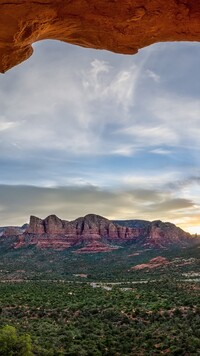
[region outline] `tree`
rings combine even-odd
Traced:
[[[31,350],[32,348],[30,335],[25,334],[23,335],[17,335],[16,328],[12,326],[6,325],[0,329],[0,355],[3,356],[33,356],[33,354]]]

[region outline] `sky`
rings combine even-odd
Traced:
[[[42,41],[34,44],[34,54],[30,59],[0,76],[0,226],[11,225],[21,225],[29,220],[30,214],[44,218],[53,213],[63,219],[71,220],[89,213],[99,214],[111,219],[137,219],[169,221],[193,233],[200,233],[200,75],[199,67],[200,47],[198,43],[161,43],[143,49],[136,55],[130,56],[72,46],[58,41]]]

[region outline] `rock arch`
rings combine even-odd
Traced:
[[[200,1],[193,0],[107,0],[12,0],[0,0],[0,72],[4,72],[28,58],[33,53],[32,43],[45,39],[55,39],[82,46],[91,48],[102,49],[124,54],[135,54],[141,48],[157,42],[166,41],[200,41]]]

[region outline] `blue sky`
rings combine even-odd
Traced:
[[[29,214],[45,217],[53,212],[63,219],[72,219],[92,212],[114,219],[141,219],[170,221],[192,232],[200,232],[200,160],[199,156],[200,140],[200,77],[199,68],[200,46],[195,43],[167,43],[157,44],[144,49],[134,56],[119,55],[104,51],[85,49],[55,41],[43,41],[34,45],[34,55],[28,60],[0,77],[0,225],[21,224],[29,220]]]

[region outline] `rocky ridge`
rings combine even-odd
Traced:
[[[137,270],[135,271],[145,270],[147,271],[153,269],[162,268],[167,266],[178,267],[189,265],[193,265],[196,263],[198,263],[198,260],[194,258],[185,259],[181,258],[177,258],[170,260],[162,256],[157,256],[148,261],[148,262],[136,265],[130,269],[133,270]]]
[[[26,229],[4,229],[1,237],[17,236],[17,240],[15,240],[14,247],[19,248],[23,246],[35,245],[39,248],[51,248],[59,250],[65,249],[71,247],[76,247],[75,253],[87,253],[108,252],[127,244],[139,244],[146,247],[163,248],[173,245],[186,245],[192,242],[190,234],[171,223],[165,223],[158,220],[151,222],[142,220],[112,221],[98,215],[93,214],[89,214],[84,217],[77,218],[76,220],[70,221],[60,219],[55,215],[51,215],[44,219],[33,216],[30,217],[30,223]]]
[[[152,269],[165,266],[169,264],[169,262],[166,258],[161,256],[156,256],[158,257],[153,258],[147,263],[137,265],[131,268],[131,270],[139,270],[148,269]]]
[[[27,229],[29,225],[27,224],[25,224],[21,227],[15,226],[11,226],[1,227],[0,230],[0,237],[3,236],[3,237],[18,236],[23,234]]]

